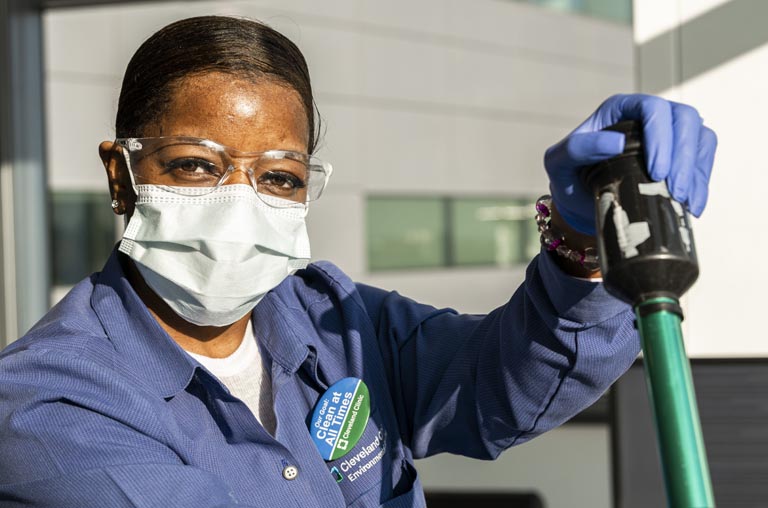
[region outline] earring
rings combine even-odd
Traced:
[[[111,203],[111,208],[116,211],[117,211],[120,206],[119,200],[113,199]]]

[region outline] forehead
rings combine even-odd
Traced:
[[[222,73],[208,73],[184,78],[176,85],[168,103],[156,124],[147,129],[147,136],[188,136],[209,139],[242,151],[263,151],[271,149],[282,149],[306,152],[309,138],[307,115],[299,94],[291,88],[267,79],[246,79]]]

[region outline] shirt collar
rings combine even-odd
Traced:
[[[280,296],[284,293],[295,290],[292,286],[295,281],[291,276],[276,288],[268,293],[253,310],[252,319],[255,334],[258,340],[265,348],[274,362],[290,373],[295,373],[307,359],[309,355],[310,347],[314,348],[317,338],[317,332],[308,319],[306,310],[288,305]]]
[[[156,389],[165,398],[172,397],[187,387],[195,372],[197,365],[165,331],[150,313],[127,279],[122,264],[122,256],[115,248],[101,273],[96,279],[91,301],[92,307],[119,355],[120,363],[125,365],[137,377]]]
[[[165,398],[173,397],[188,386],[199,365],[168,335],[151,314],[126,277],[123,263],[127,259],[115,249],[112,253],[103,270],[96,279],[91,304],[107,334],[112,341],[123,363],[138,377],[157,389],[158,393]],[[288,305],[279,297],[279,293],[293,290],[294,281],[290,277],[277,288],[266,295],[253,311],[252,320],[257,339],[262,342],[273,361],[290,373],[295,373],[307,359],[317,339],[317,333],[307,318],[305,309]]]

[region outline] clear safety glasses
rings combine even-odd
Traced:
[[[288,207],[296,203],[306,203],[320,198],[332,172],[331,165],[305,153],[282,150],[271,150],[264,152],[242,152],[206,139],[187,137],[156,137],[152,138],[117,138],[116,143],[123,148],[123,153],[135,184],[150,184],[162,186],[175,193],[186,195],[202,195],[212,192],[226,182],[238,169],[247,174],[251,184],[260,198],[273,197],[281,199],[262,199],[272,207]]]

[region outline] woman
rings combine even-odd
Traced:
[[[264,25],[240,18],[202,17],[179,21],[160,30],[141,46],[126,69],[116,120],[117,140],[99,145],[116,213],[127,218],[126,234],[102,271],[83,281],[24,337],[9,347],[0,358],[0,489],[3,506],[198,506],[356,506],[417,507],[426,504],[412,459],[446,451],[486,459],[560,424],[592,402],[632,363],[640,349],[630,310],[593,281],[600,273],[581,261],[594,243],[593,202],[578,180],[578,167],[622,152],[623,136],[598,130],[627,117],[643,120],[651,177],[666,180],[674,196],[698,216],[703,211],[716,141],[693,108],[642,95],[612,97],[566,139],[551,148],[544,157],[554,203],[551,226],[562,231],[568,248],[540,254],[529,266],[525,282],[508,303],[485,316],[467,316],[418,304],[399,295],[352,282],[331,263],[311,263],[304,219],[307,203],[320,197],[332,168],[311,155],[318,140],[309,75],[302,55],[290,41]]]

